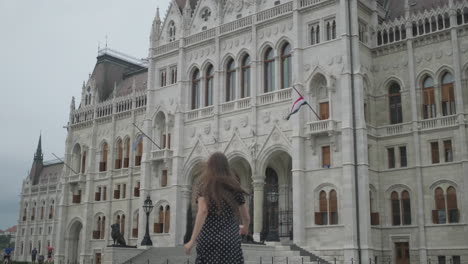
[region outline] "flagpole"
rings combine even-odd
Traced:
[[[321,119],[319,116],[310,105],[307,101],[305,101],[307,106],[308,106],[318,119],[318,120],[322,120]],[[303,96],[295,87],[295,85],[293,85],[292,87],[302,98]]]
[[[65,166],[69,168],[73,173],[78,174],[75,170],[74,170],[63,160],[57,156],[53,153],[51,154],[59,160],[63,162]]]
[[[156,143],[145,133],[137,126],[136,125],[135,123],[132,123],[133,125],[134,126],[147,138],[156,146],[161,150],[161,147]]]

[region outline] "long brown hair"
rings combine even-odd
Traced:
[[[230,167],[226,156],[220,152],[216,152],[210,156],[203,169],[199,186],[199,194],[206,198],[208,204],[216,206],[219,213],[222,208],[222,203],[226,202],[235,212],[238,205],[235,200],[235,195],[240,195],[249,194],[241,188],[240,182],[235,176]]]

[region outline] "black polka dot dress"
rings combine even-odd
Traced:
[[[218,212],[215,205],[210,205],[209,208],[206,220],[197,239],[196,250],[197,253],[196,264],[243,264],[244,260],[241,247],[241,237],[239,233],[239,225],[236,219],[236,215],[228,204],[223,203],[222,211]],[[239,205],[245,204],[245,199],[242,193],[239,193],[234,196],[236,201]]]

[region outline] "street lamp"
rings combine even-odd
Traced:
[[[267,199],[270,205],[269,208],[269,228],[267,236],[265,240],[268,241],[279,241],[279,235],[278,230],[277,219],[278,215],[276,213],[277,207],[276,203],[278,202],[279,195],[278,191],[277,193],[274,189],[267,193]]]
[[[149,195],[148,195],[145,201],[144,202],[143,208],[145,213],[146,213],[147,219],[146,228],[146,232],[141,244],[143,246],[152,246],[153,244],[149,235],[149,215],[151,212],[154,206],[153,205]]]

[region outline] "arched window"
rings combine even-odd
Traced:
[[[443,75],[442,80],[442,112],[444,116],[456,114],[455,108],[454,89],[453,81],[453,77],[451,73],[447,72]]]
[[[285,43],[282,48],[281,53],[281,77],[282,89],[291,87],[292,70],[291,59],[292,53],[291,46],[289,43]]]
[[[99,167],[99,171],[102,172],[107,170],[107,166],[108,152],[108,144],[105,142],[104,142],[101,147],[101,161]]]
[[[394,192],[391,193],[391,202],[392,220],[392,225],[396,226],[401,224],[400,206],[400,202],[399,198],[398,193],[394,191]]]
[[[241,64],[241,93],[240,97],[242,98],[249,97],[250,95],[251,71],[251,61],[250,57],[247,53],[243,58]]]
[[[27,219],[27,210],[28,204],[26,203],[24,208],[23,211],[23,221],[26,221]]]
[[[389,89],[389,102],[390,118],[390,122],[391,124],[395,124],[402,123],[403,121],[402,112],[401,95],[400,90],[400,86],[398,83],[394,82],[395,83],[392,83]]]
[[[454,187],[450,186],[447,190],[447,206],[449,219],[449,223],[458,223],[459,221],[459,213],[458,209],[457,200],[456,190]]]
[[[435,118],[436,116],[436,107],[435,102],[434,87],[434,83],[432,78],[430,77],[426,77],[423,82],[423,113],[423,118],[426,119],[431,118]]]
[[[86,159],[87,153],[88,152],[84,151],[82,156],[81,169],[81,173],[85,173],[86,171]]]
[[[119,138],[117,142],[117,157],[115,161],[115,169],[119,169],[122,168],[123,152],[123,144],[121,139]]]
[[[160,205],[162,206],[159,206],[158,217],[156,221],[157,221],[154,225],[154,233],[163,233],[164,229],[164,206]]]
[[[142,157],[143,151],[143,139],[140,139],[138,142],[136,151],[135,162],[135,166],[140,166],[141,164]],[[141,135],[138,137],[142,137]]]
[[[133,238],[137,238],[138,236],[139,218],[139,213],[138,211],[134,214],[133,221],[132,236]]]
[[[168,204],[165,208],[165,212],[164,227],[164,233],[169,233],[170,227],[170,207]]]
[[[192,75],[192,109],[196,109],[200,108],[200,96],[201,98],[200,91],[200,73],[198,69],[195,69]]]
[[[102,220],[100,216],[98,216],[97,219],[96,223],[96,227],[94,231],[93,230],[92,238],[95,239],[101,239]]]
[[[265,53],[264,56],[264,91],[265,93],[272,92],[275,88],[275,76],[274,55],[273,50],[272,48],[268,48]]]
[[[318,211],[315,215],[315,223],[318,225],[327,225],[328,223],[328,209],[327,196],[326,192],[322,190],[319,194],[319,213]]]
[[[45,201],[43,201],[43,203],[41,207],[40,214],[40,219],[43,220],[44,218],[44,211]]]
[[[35,214],[36,208],[36,204],[35,202],[31,212],[31,221],[35,220]]]
[[[433,222],[438,224],[441,223],[446,223],[446,210],[444,192],[442,188],[438,187],[435,191],[434,195],[435,201],[435,209],[433,212]]]
[[[52,199],[51,204],[49,208],[49,219],[52,219],[54,215],[54,199],[53,201]]]
[[[80,172],[81,154],[81,148],[79,144],[76,144],[73,149],[72,158],[72,165],[74,173],[78,173]]]
[[[402,202],[401,200],[402,206],[402,219],[403,225],[411,225],[411,213],[410,196],[408,191],[403,191],[402,194]]]
[[[106,222],[106,218],[104,215],[101,219],[100,235],[100,239],[104,239],[105,237],[105,231],[106,225],[105,220]]]
[[[123,166],[124,168],[128,168],[129,167],[130,149],[130,140],[131,139],[127,138],[125,140],[124,146],[125,152],[125,156]]]
[[[337,194],[335,190],[331,190],[329,194],[330,218],[330,225],[334,225],[338,224],[338,219],[337,200]]]
[[[311,45],[314,45],[320,43],[320,28],[319,24],[316,24],[311,26],[310,33]]]
[[[326,22],[326,27],[327,35],[326,33],[327,40],[331,40],[336,38],[336,24],[335,19],[333,19]]]
[[[376,212],[375,198],[375,195],[373,191],[369,191],[370,207],[370,215],[371,225],[379,225],[380,223],[379,214],[380,213]]]
[[[214,73],[214,67],[210,64],[207,68],[205,76],[205,106],[211,106],[213,103],[213,93]]]
[[[168,41],[171,42],[175,41],[176,33],[176,29],[174,21],[172,21],[169,23],[168,30]]]
[[[226,65],[226,95],[225,97],[226,103],[235,99],[235,87],[236,81],[235,83],[236,75],[236,71],[235,66],[233,58],[229,59]]]

